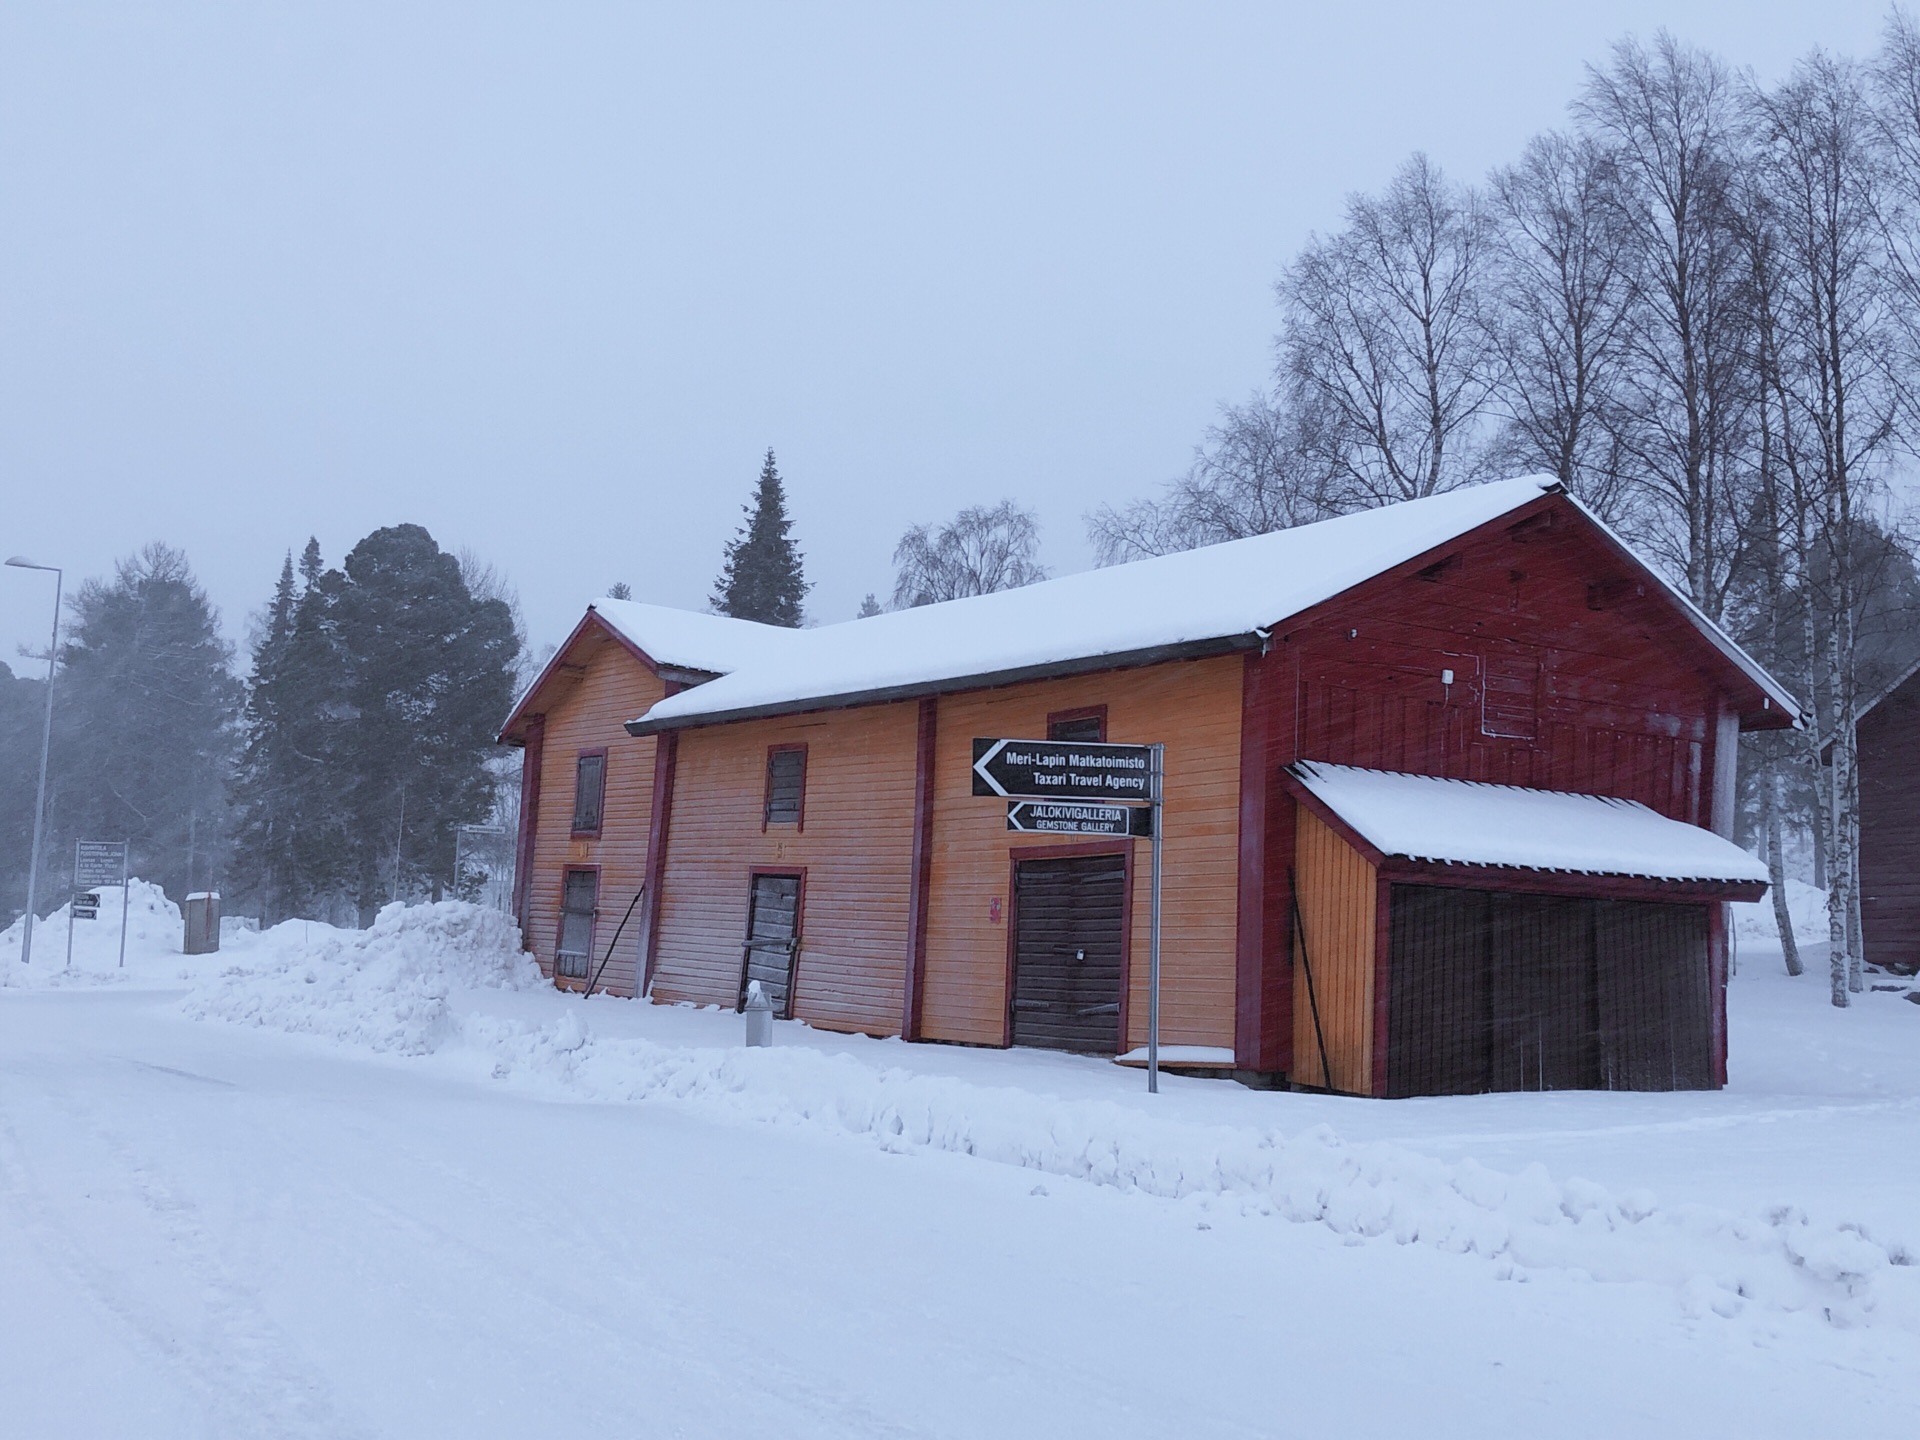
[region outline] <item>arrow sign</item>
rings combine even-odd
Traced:
[[[1007,807],[1007,830],[1020,833],[1058,833],[1103,836],[1150,836],[1152,832],[1152,811],[1149,807],[1041,801],[1009,801]]]
[[[977,738],[973,741],[972,793],[979,796],[1068,801],[1149,801],[1155,799],[1151,746]]]

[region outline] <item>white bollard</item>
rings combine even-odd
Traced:
[[[763,992],[760,982],[753,981],[748,984],[747,996],[744,1004],[745,1028],[745,1044],[749,1047],[770,1047],[772,1043],[773,1006]]]

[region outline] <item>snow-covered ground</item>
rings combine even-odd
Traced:
[[[744,1051],[737,1015],[562,996],[540,986],[497,914],[458,904],[390,911],[363,934],[294,922],[189,961],[164,902],[137,887],[127,969],[117,967],[118,911],[81,924],[68,973],[63,916],[36,929],[34,964],[19,966],[17,934],[0,942],[0,1432],[28,1435],[1333,1435],[1908,1434],[1920,1405],[1920,1006],[1889,990],[1832,1011],[1816,946],[1799,981],[1782,974],[1769,919],[1746,917],[1731,1002],[1733,1084],[1722,1094],[1493,1096],[1384,1103],[1266,1092],[1173,1076],[1150,1098],[1139,1073],[1090,1059],[838,1037],[783,1023],[771,1051]]]

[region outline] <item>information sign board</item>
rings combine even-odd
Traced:
[[[1007,802],[1007,830],[1021,833],[1058,833],[1097,836],[1151,836],[1151,807],[1022,800]]]
[[[76,847],[74,885],[76,889],[89,890],[102,886],[119,886],[124,882],[127,851],[127,842],[79,841]]]
[[[972,794],[979,796],[1056,800],[1145,802],[1155,800],[1152,746],[978,738],[973,741]]]

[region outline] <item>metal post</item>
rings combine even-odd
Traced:
[[[129,866],[130,840],[122,842],[123,875],[122,875],[123,913],[119,952],[119,968],[124,969],[124,965],[130,903],[130,883]]]
[[[40,855],[48,773],[53,690],[63,574],[59,568],[38,565],[20,556],[9,557],[5,564],[17,568],[51,570],[56,576],[56,592],[48,659],[42,745],[30,856],[26,911],[24,921],[21,964],[30,963],[30,959],[37,893],[38,863]]]
[[[1148,1070],[1148,1093],[1158,1093],[1161,974],[1161,911],[1163,860],[1163,813],[1164,743],[1150,746],[1152,755],[1151,784],[1152,788],[1151,891],[1149,977]]]
[[[72,954],[75,919],[78,890],[70,885],[69,920],[65,968],[70,970]],[[74,877],[77,881],[79,870],[80,843],[76,841],[76,855]]]

